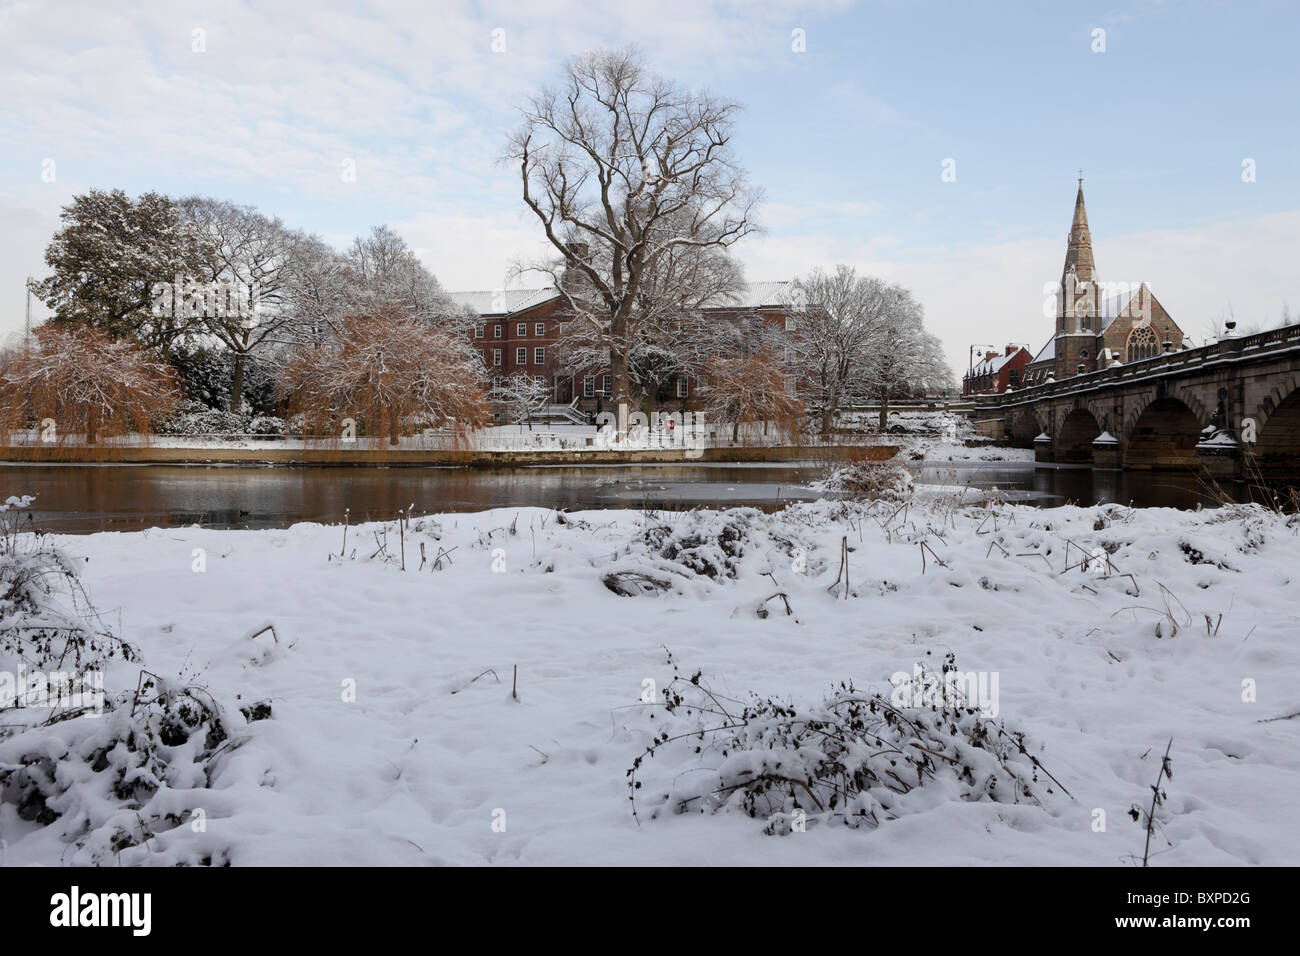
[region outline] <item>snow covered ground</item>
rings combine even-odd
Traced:
[[[0,803],[0,843],[6,865],[219,863],[254,864],[1133,864],[1146,832],[1127,815],[1135,803],[1145,809],[1170,737],[1173,773],[1153,843],[1153,865],[1296,864],[1300,859],[1294,795],[1300,790],[1300,610],[1295,579],[1300,560],[1296,521],[1250,509],[1193,513],[1115,508],[972,508],[934,499],[904,507],[816,501],[768,517],[748,509],[683,515],[514,509],[412,519],[401,571],[397,525],[352,527],[343,528],[302,524],[284,531],[159,530],[59,538],[104,617],[140,650],[147,671],[175,684],[201,685],[225,709],[230,736],[202,772],[174,753],[174,779],[130,802],[98,785],[86,742],[127,712],[74,720],[0,739],[0,770],[41,754],[63,763],[61,817],[44,827],[19,815],[11,792]],[[632,817],[626,771],[669,718],[659,704],[641,702],[649,683],[659,695],[671,677],[665,645],[681,667],[731,697],[778,695],[806,708],[843,680],[890,694],[889,675],[954,655],[958,668],[997,676],[996,719],[1019,733],[1067,794],[1039,774],[1041,803],[963,799],[955,782],[917,789],[873,829],[811,819],[806,831],[766,837],[763,821],[732,812]],[[658,754],[643,770],[646,802],[688,780],[706,758],[687,751]],[[663,581],[668,590],[623,597],[603,582],[619,571]],[[142,665],[113,662],[104,683],[130,700]],[[238,708],[269,699],[271,718],[246,722]],[[848,542],[849,596],[833,587]],[[32,718],[8,710],[0,724]]]

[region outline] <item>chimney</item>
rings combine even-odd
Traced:
[[[570,295],[579,298],[591,292],[591,284],[587,277],[574,267],[575,263],[580,262],[590,264],[592,260],[589,243],[572,240],[566,244],[566,263],[560,277],[560,287]]]

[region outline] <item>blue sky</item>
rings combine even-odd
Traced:
[[[238,3],[142,3],[121,14],[104,4],[0,2],[0,332],[21,327],[22,276],[42,273],[41,253],[64,202],[89,186],[217,195],[250,203],[343,246],[352,235],[385,221],[403,233],[446,287],[499,287],[514,260],[535,254],[539,235],[520,208],[515,172],[497,161],[521,98],[557,73],[567,55],[592,47],[638,43],[660,71],[690,86],[705,86],[745,104],[735,140],[742,160],[766,193],[765,234],[736,248],[751,280],[781,279],[844,261],[915,287],[956,368],[965,366],[969,344],[1042,343],[1052,324],[1043,314],[1043,285],[1058,278],[1080,166],[1101,279],[1147,282],[1187,333],[1202,336],[1230,305],[1242,324],[1272,324],[1286,301],[1300,310],[1300,150],[1296,132],[1300,87],[1293,64],[1300,12],[1287,3],[1130,2],[1126,3],[722,2],[675,0],[616,7],[584,0],[540,3]],[[492,52],[492,30],[504,30],[505,52]],[[1256,181],[1241,181],[1245,159],[1255,160]],[[345,160],[355,161],[355,183],[339,176]],[[955,162],[955,182],[940,180],[946,159]],[[791,49],[794,30],[804,30],[806,51]],[[54,160],[54,182],[41,179],[44,161]],[[1105,52],[1094,52],[1096,29],[1105,30]]]

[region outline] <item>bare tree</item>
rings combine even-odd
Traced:
[[[526,419],[529,431],[532,431],[531,415],[546,401],[550,391],[545,381],[523,373],[515,373],[505,379],[494,398],[505,407],[512,420],[519,421],[521,433]]]
[[[673,246],[645,273],[638,296],[637,316],[627,363],[629,392],[656,401],[667,400],[676,378],[703,378],[713,358],[733,354],[737,343],[728,323],[704,317],[704,307],[723,307],[736,301],[743,287],[743,271],[722,247]],[[563,322],[555,348],[556,355],[575,374],[585,371],[596,373],[608,367],[610,350],[604,330],[592,322]],[[572,286],[575,281],[571,270],[558,272],[557,287]]]
[[[280,387],[292,413],[302,415],[309,429],[321,435],[339,427],[344,419],[352,418],[370,438],[387,435],[391,444],[398,445],[404,431],[416,426],[450,426],[461,430],[481,427],[486,423],[487,408],[481,359],[462,337],[398,313],[345,317],[338,333],[317,346],[299,345],[287,367]]]
[[[866,357],[873,352],[887,351],[894,347],[888,340],[886,317],[893,294],[890,286],[881,279],[858,275],[852,267],[841,264],[831,274],[816,269],[809,276],[793,281],[788,290],[789,305],[796,311],[796,330],[791,342],[802,374],[815,388],[820,408],[822,435],[829,435],[841,403],[863,387],[859,378]]]
[[[295,267],[288,276],[286,293],[287,305],[294,313],[294,320],[282,330],[282,337],[297,343],[321,344],[326,338],[340,331],[343,317],[349,313],[349,298],[353,280],[346,258],[316,236],[306,236],[300,246]]]
[[[791,379],[786,369],[771,349],[762,349],[717,360],[704,390],[705,413],[709,422],[728,423],[732,425],[732,441],[738,440],[741,425],[762,424],[765,435],[770,426],[787,441],[793,441],[798,435],[804,407],[794,392]]]
[[[152,425],[173,409],[180,396],[174,370],[151,352],[130,341],[112,339],[106,332],[93,328],[65,328],[47,324],[35,330],[30,347],[13,347],[0,357],[0,426],[6,432],[26,427],[29,420],[52,421],[56,441],[73,434],[84,434],[87,445],[94,445],[101,435],[119,435],[133,431],[147,435]]]
[[[344,301],[345,310],[353,314],[400,314],[417,321],[463,331],[478,321],[476,314],[457,305],[402,237],[385,224],[373,228],[368,235],[354,240],[344,257],[346,283]]]
[[[538,263],[533,267],[551,274],[573,314],[571,332],[599,354],[607,352],[615,403],[625,410],[631,394],[630,366],[647,327],[664,314],[688,311],[690,299],[699,298],[686,271],[681,283],[655,282],[673,271],[666,264],[686,248],[722,250],[756,229],[751,215],[758,197],[731,153],[732,122],[739,106],[703,92],[688,92],[652,74],[638,52],[592,52],[570,60],[558,87],[544,89],[523,111],[523,125],[512,137],[508,156],[519,163],[524,204],[534,213],[561,260]]]

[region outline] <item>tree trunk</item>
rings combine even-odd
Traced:
[[[390,414],[390,445],[395,446],[400,445],[400,417],[395,411]]]
[[[236,353],[233,372],[232,391],[229,410],[233,413],[239,414],[242,406],[242,391],[246,356],[242,353]]]
[[[879,431],[882,433],[886,431],[887,427],[889,400],[888,392],[881,397],[879,416]]]
[[[821,433],[823,438],[829,438],[832,430],[834,413],[837,409],[838,401],[836,393],[832,390],[828,390],[824,393],[821,417]]]
[[[94,445],[96,441],[98,422],[97,408],[91,406],[88,410],[87,416],[86,437],[88,445]]]
[[[611,350],[612,405],[621,412],[625,407],[630,413],[631,405],[630,387],[626,355]],[[625,435],[628,429],[629,414],[617,423],[616,432]]]
[[[740,424],[738,416],[733,425],[732,440],[733,444],[738,444],[738,436]]]

